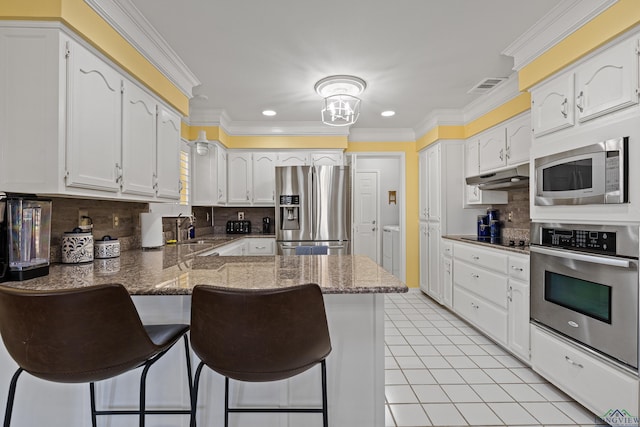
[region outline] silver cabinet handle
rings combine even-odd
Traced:
[[[513,289],[512,286],[509,286],[507,294],[508,301],[512,302],[512,293]]]
[[[581,90],[577,98],[576,99],[576,106],[582,113],[584,110],[583,102],[584,98],[584,94]]]
[[[568,259],[587,262],[591,263],[624,268],[629,268],[631,264],[629,260],[582,254],[575,253],[562,250],[553,250],[535,246],[530,246],[530,251],[533,252]]]
[[[576,366],[580,368],[584,368],[584,366],[583,365],[572,360],[570,357],[566,356],[565,355],[565,360],[570,364],[574,366]]]
[[[561,104],[562,107],[561,112],[564,118],[567,118],[568,114],[568,100],[566,97]]]
[[[247,190],[246,195],[246,200],[249,201],[250,199],[250,194],[249,190]]]
[[[479,275],[475,273],[471,273],[471,277],[475,279],[478,279],[480,276]]]
[[[524,271],[524,269],[520,267],[512,266],[511,265],[512,270],[522,272]]]
[[[254,249],[259,249],[257,250],[262,249],[266,249],[266,246],[258,246],[254,247]]]
[[[499,152],[499,158],[502,162],[504,159],[504,149],[501,148]]]
[[[476,261],[480,259],[480,257],[475,255],[474,256],[473,254],[472,259]]]

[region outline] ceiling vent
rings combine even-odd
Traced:
[[[489,91],[498,85],[508,78],[502,77],[493,77],[491,78],[485,78],[471,88],[467,93],[472,94],[481,94],[485,93]]]

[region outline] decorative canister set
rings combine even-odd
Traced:
[[[62,263],[69,264],[78,264],[91,262],[95,259],[100,260],[114,259],[120,257],[120,243],[117,238],[113,238],[107,235],[95,242],[92,233],[84,231],[78,227],[69,232],[64,232],[62,239]],[[113,268],[113,262],[110,263],[104,262]]]
[[[499,211],[496,209],[487,209],[487,215],[478,215],[477,220],[477,237],[478,241],[488,242],[493,244],[497,244],[501,243],[501,224],[499,218]]]

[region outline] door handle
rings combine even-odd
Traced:
[[[609,266],[629,268],[631,264],[629,260],[582,254],[581,254],[559,250],[553,250],[535,246],[530,246],[530,251],[536,253],[553,256],[561,258]]]
[[[565,355],[565,360],[570,364],[572,365],[580,368],[584,368],[584,366],[583,365],[572,360],[570,357],[566,356]]]

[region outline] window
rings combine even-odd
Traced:
[[[180,205],[189,205],[190,201],[189,194],[190,181],[189,179],[190,173],[189,169],[190,165],[190,153],[189,149],[187,145],[183,143],[181,148],[180,155],[180,199],[179,201]]]

